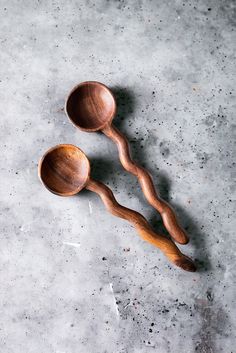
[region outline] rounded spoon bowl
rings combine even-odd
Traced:
[[[116,111],[116,102],[114,97],[111,91],[104,85],[98,82],[92,81],[84,82],[76,86],[70,93],[66,102],[65,110],[69,118],[75,126],[85,131],[90,132],[101,130],[108,124],[110,123],[115,115]]]

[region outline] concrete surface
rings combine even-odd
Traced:
[[[0,201],[1,206],[0,295],[1,304],[0,353],[120,353],[175,352],[226,353],[235,352],[235,227],[233,202],[235,195],[235,151],[233,147],[233,134],[235,130],[235,2],[231,1],[103,1],[6,1],[2,0],[0,8],[1,15],[0,30],[1,45],[0,88],[0,130],[1,166]],[[124,171],[119,163],[116,148],[104,135],[77,132],[62,112],[65,98],[71,88],[79,82],[90,79],[101,81],[111,87],[117,96],[119,108],[115,123],[129,137],[134,157],[151,171],[161,195],[174,206],[191,239],[190,244],[180,248],[197,261],[198,272],[189,274],[171,266],[159,251],[141,240],[129,224],[107,213],[98,197],[88,191],[71,198],[62,198],[52,195],[40,184],[37,174],[37,164],[40,157],[49,147],[59,143],[71,143],[80,146],[92,160],[94,176],[102,180],[112,188],[119,202],[142,212],[159,232],[163,230],[157,214],[145,201],[135,179]]]

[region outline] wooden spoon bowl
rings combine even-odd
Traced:
[[[103,129],[107,124],[111,122],[116,112],[116,104],[115,99],[111,91],[104,85],[98,82],[88,81],[89,82],[84,82],[75,87],[70,93],[66,101],[65,110],[69,118],[75,126],[85,131],[90,132],[97,131]]]
[[[70,196],[76,194],[85,187],[89,179],[90,171],[90,165],[89,161],[86,156],[78,147],[68,144],[64,144],[62,145],[58,145],[50,149],[46,153],[42,158],[39,164],[39,175],[41,180],[47,189],[55,194],[62,196]]]

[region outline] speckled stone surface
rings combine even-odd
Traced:
[[[0,353],[122,353],[173,352],[228,353],[235,352],[235,222],[233,213],[235,193],[235,151],[233,143],[235,127],[235,32],[236,18],[234,1],[103,1],[6,1],[0,3],[1,20],[0,25],[1,56],[0,77],[0,140],[1,156],[0,211],[1,215],[0,280]],[[98,80],[112,88],[118,100],[118,114],[114,122],[130,139],[133,157],[150,170],[161,195],[174,206],[191,239],[187,246],[181,246],[182,250],[196,260],[198,272],[191,274],[172,267],[158,250],[141,240],[129,224],[107,213],[100,199],[89,191],[72,198],[62,198],[49,193],[40,183],[37,174],[37,166],[40,156],[50,147],[59,143],[77,144],[92,160],[93,176],[103,181],[112,188],[119,202],[143,213],[159,233],[163,231],[159,216],[145,201],[135,178],[125,172],[119,162],[116,147],[103,134],[88,134],[77,131],[67,119],[63,110],[66,95],[75,84],[85,80]]]

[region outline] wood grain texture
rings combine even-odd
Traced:
[[[139,213],[135,211],[125,207],[119,204],[116,200],[112,192],[108,187],[101,183],[97,181],[90,179],[86,187],[89,190],[95,192],[100,196],[102,200],[109,212],[116,216],[124,219],[128,221],[133,224],[139,234],[143,239],[161,250],[169,260],[177,266],[184,270],[193,272],[197,270],[192,260],[182,253],[173,242],[165,237],[158,234],[153,230],[145,218]]]
[[[103,130],[104,134],[106,135],[116,143],[118,148],[120,161],[123,166],[126,170],[132,174],[137,177],[143,192],[147,200],[160,214],[162,218],[164,225],[171,237],[177,241],[178,243],[185,244],[189,241],[186,233],[181,227],[178,222],[175,214],[173,210],[170,205],[158,196],[153,183],[152,178],[148,171],[142,167],[132,160],[130,153],[129,146],[128,142],[125,136],[113,125],[107,125]]]
[[[54,147],[48,150],[41,159],[39,163],[39,176],[41,180],[47,189],[53,193],[62,196],[71,196],[77,194],[87,183],[89,179],[90,171],[90,165],[89,161],[84,153],[80,149],[73,145],[67,144],[62,144]]]
[[[171,262],[187,271],[195,271],[195,266],[191,259],[181,253],[175,244],[170,240],[163,236],[156,234],[152,229],[145,218],[137,212],[120,205],[116,200],[111,190],[103,184],[90,178],[90,164],[88,159],[84,153],[76,146],[64,144],[55,146],[47,151],[39,162],[39,176],[42,182],[48,190],[55,194],[62,196],[68,196],[75,195],[84,188],[96,192],[100,196],[106,207],[111,213],[119,217],[127,220],[133,224],[143,239],[160,249],[168,258]]]
[[[116,143],[119,151],[120,160],[124,168],[129,172],[137,177],[141,186],[143,192],[147,200],[161,215],[164,225],[168,232],[175,241],[181,244],[186,244],[188,241],[188,236],[178,222],[175,214],[171,206],[159,197],[156,191],[150,174],[131,159],[128,142],[124,135],[116,128],[112,124],[112,120],[116,113],[116,103],[115,98],[110,89],[103,84],[95,81],[87,81],[79,84],[71,91],[66,101],[65,108],[66,113],[74,125],[84,131],[90,132],[101,131]]]
[[[74,125],[84,131],[88,132],[92,132],[100,130],[109,122],[111,122],[116,112],[116,104],[115,99],[111,91],[104,85],[98,82],[94,81],[90,81],[86,82],[83,82],[76,86],[70,93],[66,101],[65,108],[66,113],[69,118]]]

